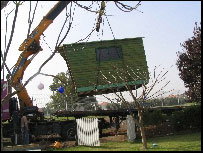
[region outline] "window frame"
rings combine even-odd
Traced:
[[[122,46],[110,46],[106,47],[101,47],[95,48],[96,60],[98,62],[104,62],[118,60],[123,60],[123,57]],[[111,57],[110,55],[109,58],[108,59],[106,58],[105,60],[105,57],[108,57],[107,54],[103,59],[99,58],[99,55],[98,54],[105,51],[101,51],[104,50],[107,52],[108,51],[108,54],[112,52],[113,51],[109,51],[109,50],[114,49],[114,52],[113,52],[115,55],[116,49],[118,53],[119,52],[117,57],[115,56],[113,56]],[[113,54],[109,54],[112,55],[113,55]],[[115,58],[111,58],[113,57],[114,57]]]

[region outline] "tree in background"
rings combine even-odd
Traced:
[[[51,111],[62,110],[66,109],[66,108],[71,106],[74,102],[75,100],[76,102],[76,97],[72,83],[71,78],[68,72],[68,70],[66,73],[62,72],[58,74],[54,77],[53,82],[49,87],[52,92],[53,90],[53,95],[49,98],[51,98],[51,102],[46,105],[47,109]],[[59,92],[58,89],[61,85],[64,89],[64,92],[62,93]]]
[[[195,24],[194,30],[193,32],[194,36],[190,38],[182,44],[181,45],[183,48],[183,52],[181,52],[179,51],[177,55],[178,57],[177,63],[176,64],[180,73],[179,74],[180,77],[184,82],[186,88],[187,86],[188,90],[186,93],[191,100],[196,102],[200,102],[201,100],[201,26],[198,26],[196,22]]]
[[[86,96],[84,97],[78,97],[78,98],[75,104],[75,110],[97,110],[101,109],[99,105],[98,106],[98,102],[96,98],[97,97],[91,96]]]
[[[54,77],[53,82],[49,87],[52,92],[53,90],[53,95],[49,98],[51,98],[51,102],[46,104],[46,109],[50,112],[52,113],[59,110],[72,110],[70,111],[77,110],[94,110],[95,108],[99,109],[98,102],[94,96],[82,97],[78,97],[75,93],[74,88],[70,75],[67,70],[67,72],[65,73],[63,72],[59,73]],[[58,89],[61,85],[64,89],[64,92],[62,93],[59,92]]]
[[[164,106],[170,106],[179,105],[183,105],[187,103],[188,101],[187,97],[183,96],[185,97],[181,96],[176,96],[178,97],[165,97],[152,99],[147,102],[146,106],[149,107]]]

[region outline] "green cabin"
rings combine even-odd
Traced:
[[[130,89],[138,88],[144,83],[148,83],[149,77],[148,69],[144,47],[142,37],[136,37],[138,38],[119,39],[100,41],[89,42],[69,44],[65,44],[59,48],[59,52],[64,59],[66,61],[75,90],[78,96],[89,96],[94,95],[111,93],[114,91],[125,91],[127,90],[125,85],[127,84]]]

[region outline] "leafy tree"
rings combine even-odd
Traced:
[[[56,110],[64,110],[66,107],[67,104],[67,108],[71,108],[70,106],[76,101],[76,97],[72,83],[72,81],[70,77],[68,72],[65,73],[63,72],[60,73],[55,76],[57,77],[54,77],[53,82],[49,87],[52,92],[53,90],[53,95],[49,98],[51,98],[51,102],[46,105],[47,109],[51,111],[52,112]],[[61,85],[64,89],[64,92],[62,93],[59,92],[58,89]]]
[[[123,108],[117,103],[108,103],[106,107],[107,107],[108,110],[117,110]]]
[[[100,109],[100,105],[99,107],[98,102],[96,98],[97,97],[91,96],[88,96],[84,97],[78,97],[77,102],[77,103],[76,107],[80,108],[78,107],[83,107],[84,110],[95,110],[96,108],[96,110]]]
[[[190,97],[190,99],[194,101],[199,102],[201,101],[201,26],[198,26],[196,22],[193,33],[195,35],[189,39],[182,44],[181,45],[183,48],[183,52],[178,51],[178,59],[176,64],[180,73],[179,74],[180,78],[184,81],[185,87],[189,88],[187,89],[189,90],[185,93]]]
[[[95,97],[77,97],[77,95],[75,93],[71,78],[70,79],[69,74],[67,71],[66,73],[62,72],[58,74],[54,77],[53,82],[49,87],[52,92],[53,90],[53,94],[50,98],[52,99],[51,102],[46,105],[46,109],[50,112],[52,113],[58,110],[65,110],[67,107],[67,110],[79,110],[83,108],[85,110],[94,110],[96,106],[97,108],[98,106],[98,102]],[[60,93],[58,90],[58,89],[61,85],[64,89],[64,93]]]

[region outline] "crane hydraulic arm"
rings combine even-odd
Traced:
[[[43,33],[53,21],[62,11],[70,2],[71,1],[59,1],[43,18],[39,24],[32,32],[28,37],[28,38],[24,40],[24,42],[20,45],[19,50],[22,51],[13,69],[11,78],[10,78],[12,86],[14,89],[19,91],[17,94],[19,99],[20,107],[21,112],[24,108],[25,107],[29,107],[33,106],[33,104],[30,97],[29,96],[25,87],[23,87],[22,81],[24,72],[27,67],[31,62],[31,58],[32,59],[36,56],[38,52],[42,50],[41,46],[40,48],[40,43],[39,41],[40,37]],[[29,60],[28,58],[32,55],[32,56]],[[19,89],[23,88],[20,91]]]

